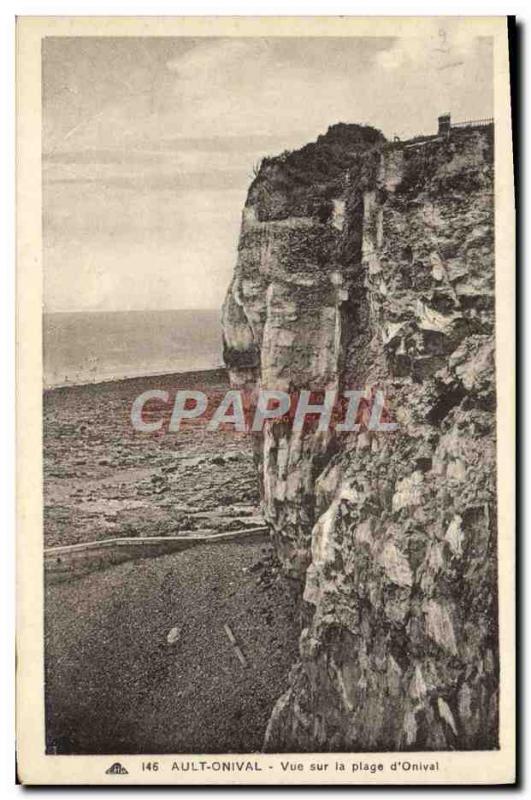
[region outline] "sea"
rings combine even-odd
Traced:
[[[44,379],[45,388],[101,382],[136,377],[211,369],[222,366],[222,348],[220,314],[219,310],[150,310],[146,311],[85,312],[44,313],[43,321]]]

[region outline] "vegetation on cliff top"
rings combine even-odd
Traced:
[[[379,149],[387,140],[379,130],[370,126],[354,124],[339,123],[329,127],[326,133],[318,137],[316,142],[310,143],[297,150],[284,152],[278,156],[263,158],[258,173],[250,188],[247,203],[254,206],[260,221],[285,219],[289,216],[314,216],[324,223],[329,218],[332,208],[332,198],[337,197],[342,193],[347,172],[358,163],[361,156]]]

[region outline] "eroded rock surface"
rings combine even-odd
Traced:
[[[289,424],[269,422],[254,444],[264,511],[284,572],[302,581],[304,626],[288,692],[278,700],[266,733],[265,748],[271,751],[485,749],[497,747],[497,655],[493,205],[493,127],[456,129],[447,137],[388,144],[377,130],[355,125],[339,125],[302,150],[264,161],[249,191],[243,215],[238,261],[223,311],[226,360],[235,386],[298,392],[303,389],[382,389],[399,428],[395,433],[369,431],[361,416],[361,431],[349,434],[308,430],[295,434]]]

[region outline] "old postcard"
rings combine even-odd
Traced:
[[[106,18],[26,17],[17,25],[18,407],[18,607],[17,765],[24,784],[508,784],[515,780],[514,501],[514,204],[507,18]]]

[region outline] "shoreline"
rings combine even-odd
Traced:
[[[158,378],[166,379],[173,376],[179,377],[185,376],[189,379],[206,375],[217,376],[221,373],[227,376],[227,367],[220,365],[216,367],[210,367],[191,370],[174,370],[163,372],[158,371],[151,373],[144,373],[114,377],[104,378],[92,381],[73,382],[57,384],[54,385],[43,383],[43,394],[48,394],[60,390],[75,388],[80,388],[104,386],[138,380],[152,380]]]
[[[227,371],[223,368],[181,373],[177,372],[58,388],[43,392],[44,424],[44,530],[46,547],[70,545],[116,538],[120,539],[183,535],[207,529],[213,534],[237,530],[257,522],[260,515],[258,482],[253,469],[252,441],[246,435],[235,436],[233,431],[206,431],[192,420],[179,431],[147,434],[136,431],[131,422],[131,409],[136,397],[150,388],[168,391],[194,389],[207,393],[214,406],[226,392],[229,385]],[[170,409],[166,407],[164,420],[169,421]]]

